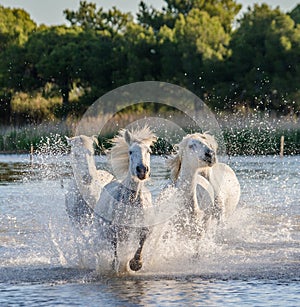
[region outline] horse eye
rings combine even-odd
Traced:
[[[129,155],[133,154],[132,153],[132,151],[129,151]]]
[[[191,148],[191,149],[195,147],[195,144],[191,144],[190,143],[189,148]]]

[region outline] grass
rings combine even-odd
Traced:
[[[228,114],[219,116],[219,121],[223,134],[224,140],[226,145],[227,153],[231,155],[275,155],[280,153],[280,140],[283,135],[284,137],[284,154],[289,155],[300,154],[300,118],[289,116],[279,118],[268,113],[249,113],[247,114]]]
[[[222,130],[227,152],[230,155],[277,155],[280,151],[280,138],[284,135],[284,154],[289,155],[294,154],[300,154],[300,119],[294,120],[282,119],[257,116],[239,116],[231,114],[227,116],[223,115],[218,119]],[[56,123],[52,122],[38,125],[27,125],[19,128],[7,127],[0,127],[0,152],[5,153],[21,153],[30,152],[31,144],[36,149],[46,140],[53,139],[53,143],[59,137],[64,145],[66,144],[64,136],[72,136],[74,129],[71,124],[60,122]],[[161,138],[152,151],[156,154],[167,154],[173,151],[171,146]],[[107,139],[112,138],[111,134],[99,136],[99,140],[104,149],[109,146]]]
[[[0,127],[0,152],[5,153],[29,153],[32,145],[36,149],[44,139],[48,138],[54,135],[59,135],[63,137],[71,134],[70,129],[66,124],[62,123],[45,123],[38,125],[26,125],[22,127],[17,128],[13,127]]]
[[[240,129],[235,128],[231,129],[227,129],[223,130],[223,135],[225,142],[228,155],[276,155],[280,153],[280,142],[281,136],[284,136],[284,154],[291,155],[300,154],[300,129],[291,129],[287,130],[281,129],[275,129],[271,131],[267,129],[254,128]]]

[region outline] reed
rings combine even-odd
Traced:
[[[49,138],[52,135],[59,135],[63,137],[72,134],[70,127],[65,123],[61,122],[59,123],[45,123],[38,125],[26,125],[21,127],[1,126],[0,129],[0,152],[5,153],[29,153],[31,149],[31,145],[33,148],[37,148],[43,139]]]
[[[300,154],[300,129],[275,129],[271,131],[269,129],[253,128],[247,128],[241,129],[233,128],[229,129],[227,128],[223,130],[223,135],[225,142],[228,155],[276,155],[280,154],[280,149],[281,137],[284,136],[284,142],[283,155],[293,155]]]
[[[218,120],[222,131],[228,155],[280,155],[280,141],[282,136],[284,136],[284,155],[291,155],[300,154],[300,124],[299,119],[293,120],[271,118],[251,117],[243,117],[230,114],[230,116],[221,116]],[[65,136],[74,136],[74,127],[69,122],[53,122],[36,125],[28,125],[17,128],[4,126],[0,127],[0,153],[17,153],[30,152],[31,146],[36,149],[45,139],[58,134],[63,141]],[[102,152],[111,145],[109,141],[117,130],[117,127],[122,127],[130,122],[131,118],[130,114],[127,114],[125,120],[115,118],[113,122],[104,129],[99,137],[100,150],[97,147],[97,153]],[[167,143],[164,139],[159,139],[153,148],[153,154],[170,154],[173,150],[172,144]],[[87,121],[87,125],[92,123]]]

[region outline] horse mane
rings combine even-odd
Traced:
[[[130,145],[125,141],[125,135],[126,129],[121,129],[115,137],[110,142],[114,145],[108,150],[109,158],[110,162],[113,168],[113,171],[116,177],[123,177],[127,174],[129,167],[129,159],[128,150]],[[157,138],[148,126],[144,126],[143,128],[139,129],[133,129],[129,131],[133,142],[143,143],[149,147],[155,142]]]
[[[170,171],[170,176],[172,181],[175,182],[178,178],[181,168],[183,152],[187,145],[188,140],[192,138],[193,139],[199,139],[199,138],[208,146],[213,150],[216,152],[218,147],[218,145],[213,135],[209,134],[208,132],[204,132],[203,134],[199,133],[189,134],[184,137],[181,142],[177,145],[178,151],[176,155],[172,157],[167,160],[167,166],[169,167]]]
[[[207,131],[202,134],[198,133],[195,134],[200,136],[199,137],[207,144],[205,145],[207,145],[213,150],[214,150],[216,154],[218,148],[218,144],[217,141],[216,141],[214,136]]]

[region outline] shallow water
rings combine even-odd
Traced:
[[[232,305],[267,306],[299,306],[300,298],[300,189],[300,157],[235,157],[230,159],[229,163],[236,172],[241,184],[242,196],[238,209],[226,225],[218,227],[197,241],[168,232],[163,224],[158,230],[165,234],[164,238],[150,241],[145,247],[144,266],[140,272],[118,276],[102,270],[101,247],[92,240],[88,229],[82,237],[74,230],[65,211],[64,198],[71,171],[68,156],[40,159],[34,158],[32,164],[28,156],[0,155],[0,306],[38,306],[61,305],[95,306],[186,305],[228,306]],[[152,180],[149,187],[156,193],[166,181],[167,172],[162,172],[164,158],[155,157],[152,162]]]

